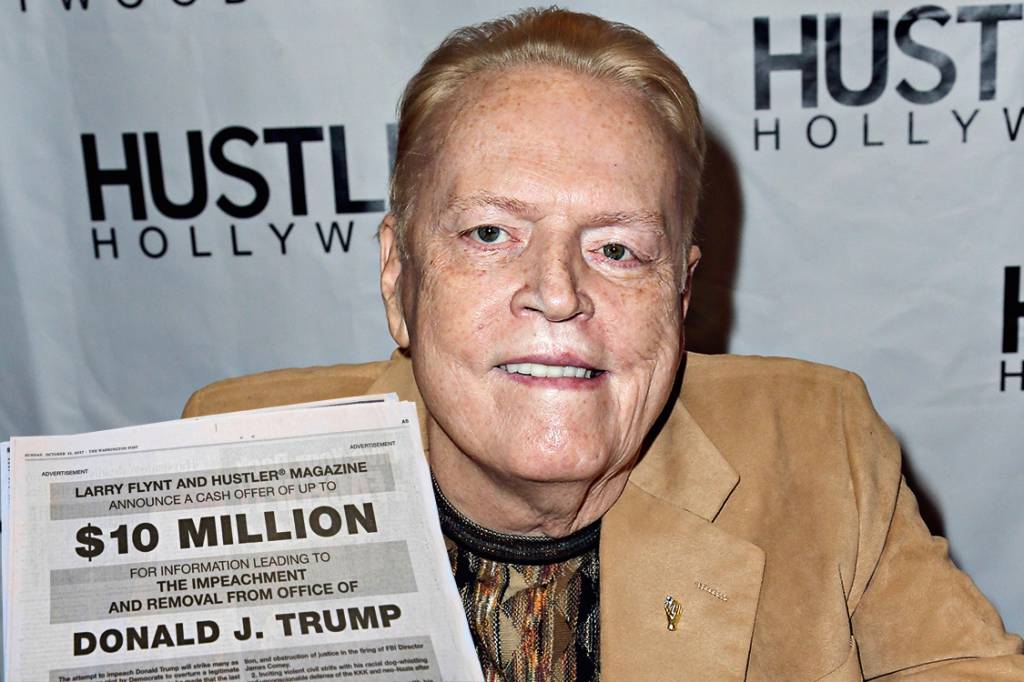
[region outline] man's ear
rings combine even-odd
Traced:
[[[396,230],[397,219],[389,212],[381,222],[378,233],[380,249],[380,285],[390,334],[401,348],[407,348],[409,344],[409,336],[402,304],[401,289],[402,259],[398,236]]]
[[[684,286],[682,294],[682,315],[685,320],[692,294],[693,277],[701,256],[700,248],[696,245],[690,245],[687,259],[687,265],[685,279],[683,283]]]

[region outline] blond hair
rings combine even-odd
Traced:
[[[666,131],[680,165],[682,212],[685,243],[690,243],[697,210],[705,152],[705,139],[697,98],[680,68],[645,34],[629,26],[592,15],[555,8],[526,9],[495,20],[454,30],[430,55],[408,83],[399,103],[397,148],[390,186],[390,209],[396,220],[400,245],[404,242],[404,227],[414,212],[415,194],[430,160],[435,158],[441,142],[439,115],[466,81],[482,72],[534,65],[553,66],[625,86],[640,95]]]

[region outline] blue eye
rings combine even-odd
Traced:
[[[490,244],[505,242],[509,237],[508,233],[501,228],[491,225],[485,225],[471,229],[469,235],[472,240],[485,244]]]
[[[615,243],[610,243],[602,246],[602,253],[605,258],[616,261],[629,260],[635,256],[626,247],[621,244]]]

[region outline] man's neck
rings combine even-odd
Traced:
[[[483,467],[471,456],[458,449],[434,421],[428,427],[430,466],[438,485],[450,504],[471,521],[492,531],[517,535],[542,535],[550,537],[565,537],[601,518],[618,498],[624,488],[629,470],[616,472],[595,481],[526,481]]]

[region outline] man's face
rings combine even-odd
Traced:
[[[680,359],[686,286],[698,252],[685,256],[676,184],[680,179],[666,137],[634,95],[617,86],[551,68],[530,67],[482,77],[466,85],[439,154],[421,184],[408,236],[406,260],[400,264],[388,229],[382,236],[384,265],[383,286],[392,333],[401,345],[409,344],[418,386],[438,427],[431,430],[432,458],[442,453],[467,457],[494,477],[539,482],[594,481],[628,469],[669,394]]]

